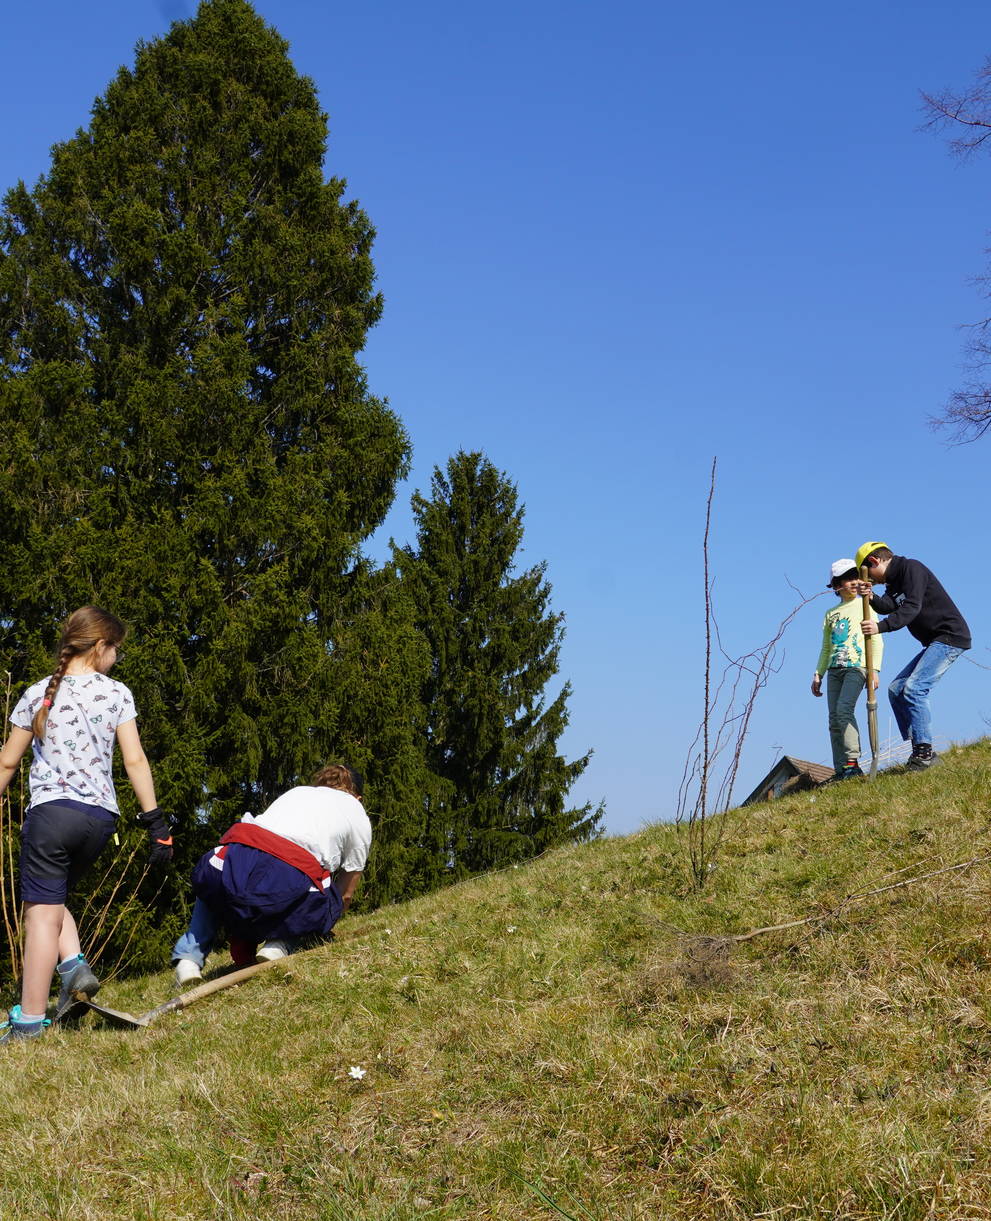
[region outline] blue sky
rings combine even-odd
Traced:
[[[402,417],[414,443],[414,470],[372,552],[410,537],[409,494],[458,448],[481,449],[516,481],[528,511],[524,565],[546,559],[556,607],[568,616],[561,675],[574,685],[566,753],[597,752],[574,796],[607,802],[607,830],[617,834],[672,815],[686,752],[701,715],[704,630],[701,543],[711,458],[720,463],[710,548],[716,610],[727,649],[739,654],[765,642],[800,598],[824,586],[829,563],[873,537],[932,566],[970,621],[976,647],[936,688],[937,736],[962,741],[987,733],[991,710],[985,522],[991,440],[954,448],[927,423],[963,378],[963,324],[982,318],[990,162],[957,163],[923,123],[918,91],[968,85],[991,51],[991,8],[975,0],[805,7],[780,2],[684,4],[622,0],[601,4],[506,0],[499,6],[268,0],[255,6],[287,38],[295,65],[315,80],[331,126],[327,171],[344,178],[379,230],[374,256],[387,308],[364,353],[370,384]],[[44,173],[51,143],[70,137],[133,47],[194,10],[182,0],[111,0],[86,6],[59,1],[6,11],[0,187]],[[737,796],[753,788],[780,752],[827,762],[826,707],[809,694],[826,594],[799,613],[784,639],[784,662],[760,698],[744,751]],[[914,643],[905,631],[886,639],[888,677],[912,657]]]

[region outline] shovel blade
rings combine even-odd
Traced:
[[[869,738],[872,757],[869,777],[872,781],[876,776],[878,764],[878,741],[877,708],[876,701],[873,707],[868,702],[868,718]]]
[[[126,1012],[109,1008],[89,999],[86,1004],[89,1009],[112,1022],[129,1027],[142,1028],[150,1025],[148,1015],[137,1016]]]

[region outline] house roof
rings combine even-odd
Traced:
[[[834,774],[834,767],[798,759],[791,756],[784,756],[785,760],[795,769],[796,774],[806,773],[818,783],[822,783]]]
[[[817,786],[835,774],[832,767],[786,755],[779,759],[746,799],[740,804],[747,805],[764,799],[768,789],[772,787],[776,778],[785,771],[793,777],[806,776]]]

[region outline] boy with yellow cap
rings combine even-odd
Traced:
[[[876,622],[872,619],[862,622],[862,631],[867,635],[892,632],[906,627],[923,648],[893,680],[888,689],[890,703],[903,740],[911,740],[913,750],[906,766],[911,770],[924,771],[938,760],[932,749],[930,691],[950,666],[972,643],[969,628],[961,613],[933,573],[919,561],[895,555],[884,541],[868,541],[859,548],[855,558],[856,567],[866,565],[870,581],[858,583],[858,594],[871,593],[871,608],[886,616]],[[885,595],[874,594],[871,585],[883,581],[886,587]]]

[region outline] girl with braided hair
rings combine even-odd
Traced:
[[[12,730],[0,753],[0,794],[8,787],[29,745],[34,746],[29,781],[30,801],[21,832],[20,883],[24,912],[24,951],[21,1002],[12,1008],[0,1041],[36,1037],[50,1024],[45,1017],[53,971],[57,969],[61,985],[56,1017],[70,1006],[77,993],[94,996],[100,983],[82,954],[76,922],[65,905],[69,889],[96,858],[114,833],[118,809],[112,774],[114,742],[120,746],[124,766],[143,813],[139,819],[150,831],[152,864],[162,865],[172,858],[172,842],[168,821],[158,808],[151,771],[137,732],[134,699],[126,686],[108,675],[119,657],[127,628],[113,615],[93,605],[76,610],[63,626],[54,673],[28,687],[11,714]]]

